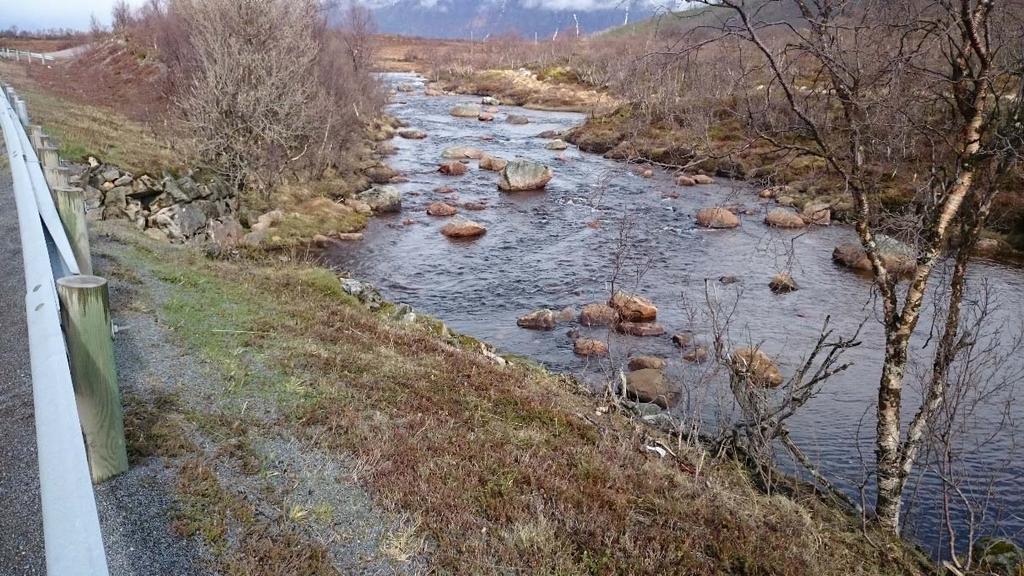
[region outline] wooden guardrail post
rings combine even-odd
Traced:
[[[44,144],[44,135],[41,126],[34,124],[28,127],[28,135],[33,148],[38,152]]]
[[[45,143],[36,150],[39,157],[45,179],[50,188],[66,187],[68,183],[66,176],[60,169],[58,151],[58,147]]]
[[[127,470],[128,464],[123,426],[123,416],[114,360],[107,280],[96,276],[78,275],[61,278],[56,281],[68,346],[71,372],[79,415],[86,441],[86,449],[93,483],[99,483]]]
[[[56,207],[79,267],[80,273],[86,275],[93,275],[89,240],[86,219],[85,199],[84,190],[76,187],[61,186],[53,188]]]

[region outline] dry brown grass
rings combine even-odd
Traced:
[[[160,314],[192,348],[228,374],[244,374],[232,393],[277,402],[286,415],[275,422],[317,448],[354,455],[366,472],[360,477],[379,502],[418,520],[417,534],[395,534],[395,553],[403,555],[420,536],[429,541],[435,568],[442,573],[675,574],[920,574],[924,569],[909,548],[873,533],[879,548],[868,545],[856,521],[805,495],[797,500],[766,496],[753,489],[744,471],[731,461],[709,463],[697,474],[698,452],[679,447],[678,458],[657,458],[644,450],[654,433],[619,414],[596,414],[593,399],[576,393],[570,382],[525,365],[497,366],[475,352],[479,344],[464,338],[442,338],[434,320],[403,327],[360,306],[344,295],[331,272],[306,266],[207,261],[183,249],[153,243],[117,229],[113,233],[132,245],[133,263],[166,280],[173,296]],[[198,476],[199,496],[215,489]],[[265,540],[290,551],[287,537]],[[292,551],[318,567],[315,553]],[[218,532],[217,523],[196,529]]]
[[[59,95],[42,86],[29,75],[26,65],[0,61],[0,78],[13,85],[26,100],[32,121],[43,126],[44,132],[56,138],[63,158],[74,161],[81,161],[91,155],[137,174],[144,173],[159,174],[162,169],[182,167],[182,155],[171,146],[181,147],[181,143],[168,133],[159,133],[151,126],[132,120],[113,108],[91,105]]]

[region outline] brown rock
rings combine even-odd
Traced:
[[[663,408],[667,408],[675,404],[679,398],[679,391],[667,378],[661,370],[653,369],[642,369],[635,371],[629,372],[626,377],[625,389],[628,396],[642,402],[654,403]]]
[[[804,219],[796,213],[783,208],[776,208],[769,211],[765,218],[765,223],[770,226],[774,227],[792,229],[802,228],[806,226]]]
[[[686,348],[690,346],[693,342],[693,337],[691,333],[687,332],[681,332],[683,333],[678,333],[672,336],[671,341],[677,346],[681,348]]]
[[[579,319],[580,324],[587,326],[608,326],[614,324],[618,321],[618,314],[614,308],[602,303],[592,303],[582,307]]]
[[[449,186],[442,186],[435,189],[434,188],[434,192],[444,194],[451,194],[456,192],[456,190]]]
[[[474,238],[485,234],[487,230],[483,225],[466,219],[458,219],[447,224],[441,229],[441,233],[446,236],[452,238]]]
[[[702,346],[698,346],[682,355],[684,361],[695,363],[704,363],[708,358],[708,352],[706,348]]]
[[[638,337],[652,337],[664,335],[666,331],[662,325],[650,322],[619,322],[615,327],[617,332],[628,335]]]
[[[481,211],[487,208],[486,204],[479,202],[467,202],[462,205],[464,209],[472,211]]]
[[[442,153],[442,158],[447,159],[461,160],[472,159],[480,159],[485,153],[476,148],[465,146],[457,146],[445,149]]]
[[[732,354],[732,368],[735,374],[741,377],[745,377],[754,385],[772,388],[776,388],[782,384],[783,380],[781,373],[773,360],[761,350],[744,347],[735,350]]]
[[[411,139],[415,140],[424,139],[428,136],[424,131],[415,129],[403,129],[398,132],[399,136],[405,139]]]
[[[468,166],[458,161],[445,162],[440,166],[439,171],[444,174],[452,176],[465,175],[469,170]]]
[[[552,310],[546,309],[540,309],[518,318],[517,325],[522,328],[536,330],[551,330],[555,328],[556,324],[555,314]]]
[[[621,319],[630,322],[647,322],[654,321],[657,316],[657,309],[651,301],[638,295],[617,291],[612,297],[608,303],[608,305],[617,311]]]
[[[629,371],[635,371],[645,369],[650,369],[661,370],[665,368],[667,363],[664,359],[653,356],[636,356],[629,359],[627,366]]]
[[[595,356],[600,357],[608,356],[609,352],[607,344],[599,340],[587,338],[576,338],[573,343],[574,353],[580,356],[589,357]]]
[[[467,117],[465,118],[477,117],[481,112],[481,107],[474,105],[459,105],[452,108],[450,112],[451,115],[457,117]]]
[[[820,225],[825,226],[829,225],[831,221],[831,212],[829,204],[823,203],[807,203],[804,207],[801,213],[803,220],[808,224]]]
[[[800,288],[790,274],[783,272],[773,276],[769,283],[769,286],[772,292],[779,294],[793,292]]]
[[[714,179],[709,176],[702,174],[696,174],[691,177],[696,184],[701,185],[714,184]]]
[[[675,184],[679,186],[695,186],[696,184],[695,180],[692,177],[682,174],[676,176],[675,180]]]
[[[911,274],[915,267],[915,261],[910,247],[906,246],[891,238],[877,234],[875,239],[882,262],[890,273],[897,275],[904,275]],[[872,272],[871,264],[862,246],[858,243],[846,243],[838,246],[834,249],[832,257],[834,262],[845,267],[862,271]]]
[[[427,206],[426,211],[428,215],[441,217],[454,216],[458,211],[454,206],[441,202],[434,202]]]
[[[738,217],[726,208],[716,207],[703,208],[697,213],[696,218],[698,225],[706,228],[719,229],[737,228],[740,224]]]
[[[529,123],[529,118],[523,115],[508,114],[506,121],[510,124],[519,125],[524,125]]]
[[[481,170],[497,171],[501,171],[508,165],[508,161],[502,158],[489,155],[490,154],[483,154],[480,158],[478,166]]]
[[[555,317],[556,321],[561,322],[568,322],[574,320],[576,317],[576,311],[571,307],[566,307],[555,313]]]
[[[484,111],[478,115],[478,121],[488,122],[494,120],[494,116],[492,113]]]

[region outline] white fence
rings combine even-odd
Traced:
[[[79,267],[51,195],[39,156],[41,150],[53,150],[31,141],[26,131],[29,118],[25,104],[10,87],[4,87],[4,97],[0,99],[0,121],[10,163],[18,215],[26,284],[26,307],[39,469],[43,527],[47,572],[51,576],[107,576],[108,570],[73,384],[65,336],[62,329],[55,277],[78,274]],[[33,57],[45,59],[42,55],[3,51],[0,55],[17,58]]]
[[[36,52],[31,52],[6,48],[0,48],[0,58],[10,59],[15,61],[34,62],[43,64],[55,61],[56,57],[49,55]]]

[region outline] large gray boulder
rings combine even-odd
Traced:
[[[385,185],[371,188],[357,195],[358,200],[366,203],[375,212],[379,213],[392,212],[398,212],[401,208],[402,200],[400,191],[396,188],[392,186]]]
[[[654,403],[663,408],[667,408],[673,405],[678,401],[680,394],[680,389],[670,381],[660,369],[646,368],[630,372],[626,376],[625,390],[630,398],[643,402]]]
[[[451,115],[456,117],[477,118],[482,111],[479,105],[457,105],[450,110]]]
[[[509,192],[537,190],[543,189],[552,178],[554,174],[550,167],[528,160],[517,159],[509,162],[501,172],[498,184],[499,189]]]

